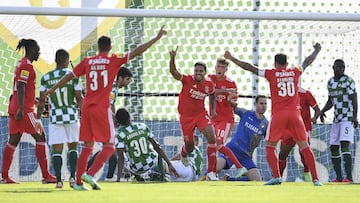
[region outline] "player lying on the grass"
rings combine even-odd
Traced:
[[[179,175],[174,167],[160,146],[154,138],[154,136],[149,127],[143,123],[132,123],[130,114],[126,108],[119,108],[115,115],[116,120],[120,126],[116,129],[116,135],[115,144],[118,157],[118,174],[117,181],[119,181],[122,176],[122,172],[124,167],[124,159],[125,161],[124,153],[125,151],[130,163],[128,170],[134,174],[136,179],[142,181],[148,177],[151,180],[163,181],[164,177],[162,159],[157,157],[160,155],[168,165],[169,172],[176,177]],[[152,145],[153,149],[149,146]]]
[[[310,146],[310,142],[312,131],[312,123],[316,123],[317,118],[320,116],[320,109],[315,99],[310,91],[302,88],[299,88],[300,105],[301,109],[301,115],[306,129],[307,139]],[[290,152],[296,143],[291,136],[287,136],[281,140],[280,150],[279,155],[279,168],[281,176],[283,176],[283,173],[286,167],[287,162],[287,158]],[[304,180],[307,182],[311,182],[311,175],[303,157],[300,152],[302,162],[304,167],[303,169],[304,173]],[[314,111],[314,115],[312,118],[310,112],[310,106]]]
[[[247,178],[239,177],[230,177],[226,174],[223,180],[232,181],[242,180],[261,181],[262,179],[260,172],[252,159],[252,156],[254,151],[260,142],[265,136],[267,127],[269,122],[265,117],[264,114],[267,108],[267,98],[263,95],[258,95],[255,99],[254,105],[256,110],[247,110],[239,107],[234,108],[234,113],[241,117],[236,132],[232,137],[232,138],[226,145],[234,154],[238,160],[241,164],[249,170],[246,174]],[[217,173],[223,169],[229,169],[233,164],[227,157],[222,154],[220,154],[217,160]]]
[[[188,181],[195,181],[197,176],[200,175],[202,162],[202,153],[198,147],[199,142],[199,138],[200,136],[195,135],[194,138],[195,149],[189,154],[188,155],[188,159],[189,163],[190,164],[186,165],[181,161],[181,154],[179,153],[172,158],[171,161],[172,164],[178,173],[180,175],[176,177],[173,175],[165,163],[163,164],[164,168],[167,178],[171,181],[183,182]]]

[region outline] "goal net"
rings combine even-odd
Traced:
[[[169,51],[179,46],[176,59],[177,68],[181,73],[192,74],[195,61],[205,61],[208,67],[208,73],[214,73],[216,58],[222,56],[226,49],[231,51],[236,58],[256,64],[261,68],[272,68],[274,54],[281,52],[287,54],[290,66],[298,65],[311,53],[316,42],[321,44],[322,50],[315,61],[305,72],[302,77],[301,86],[311,91],[321,107],[326,103],[327,97],[326,82],[333,75],[331,65],[336,58],[344,59],[346,66],[345,73],[351,76],[358,85],[360,83],[359,60],[360,49],[359,42],[360,23],[351,21],[280,20],[224,19],[209,18],[167,17],[102,17],[106,14],[97,16],[52,16],[49,8],[49,16],[27,15],[0,15],[0,39],[1,65],[0,78],[2,82],[0,89],[0,113],[1,117],[0,160],[7,141],[7,107],[13,86],[12,81],[15,65],[24,53],[14,51],[18,41],[23,38],[32,38],[38,41],[41,53],[39,61],[33,63],[37,71],[37,88],[39,87],[41,75],[55,68],[54,57],[57,49],[62,48],[69,50],[74,66],[84,57],[96,54],[96,39],[102,35],[109,35],[112,39],[112,52],[126,52],[147,41],[156,35],[161,26],[165,25],[168,34],[143,54],[129,62],[126,66],[134,73],[134,80],[127,89],[120,90],[119,98],[115,106],[128,108],[135,120],[147,123],[151,128],[169,157],[174,156],[180,149],[182,142],[177,110],[177,96],[181,88],[181,83],[173,79],[169,72]],[[0,3],[1,6],[34,6],[106,9],[110,8],[151,9],[155,11],[171,9],[179,13],[183,10],[232,11],[289,12],[305,12],[304,16],[313,13],[358,13],[359,3],[355,1],[341,2],[334,0],[319,0],[315,1],[301,0],[275,1],[236,1],[226,0],[192,1],[188,0],[176,1],[109,1],[105,0],[96,2],[80,1],[73,2],[67,1],[67,5],[59,5],[51,1],[44,1],[43,6],[30,1],[21,0],[16,2]],[[237,83],[239,95],[238,103],[240,107],[252,109],[253,99],[257,93],[269,96],[270,92],[266,79],[256,77],[231,63],[227,74]],[[328,111],[326,124],[315,125],[311,146],[316,156],[321,181],[326,182],[334,178],[328,146],[329,133],[332,116],[332,111]],[[38,181],[40,176],[33,148],[33,140],[24,137],[15,155],[11,173],[19,181]],[[302,168],[297,150],[295,148],[290,156],[285,180],[294,181],[302,180]],[[262,143],[253,156],[264,178],[268,179],[271,174],[265,158],[264,144]],[[358,136],[357,135],[353,146],[354,168],[354,180],[359,182],[358,169]],[[206,144],[201,144],[204,159],[203,174],[206,168]],[[270,119],[271,103],[269,99],[266,116]],[[69,175],[64,167],[65,178]],[[97,175],[103,177],[106,172]],[[63,152],[64,160],[67,153]]]

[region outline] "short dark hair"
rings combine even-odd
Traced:
[[[111,41],[110,37],[106,36],[101,36],[98,40],[98,48],[99,52],[106,52],[110,50],[111,46]]]
[[[258,103],[259,99],[262,98],[266,98],[266,96],[264,95],[257,95],[255,98],[255,103]]]
[[[274,58],[276,64],[282,65],[282,66],[286,65],[287,61],[287,55],[280,53],[278,54],[276,54]]]
[[[117,110],[115,116],[117,123],[119,123],[121,125],[127,126],[131,124],[130,114],[127,109],[123,108],[121,108]]]
[[[121,66],[121,67],[117,74],[117,79],[120,77],[124,78],[127,77],[133,77],[133,75],[131,71],[127,68],[123,66]]]
[[[55,57],[55,62],[58,64],[62,64],[67,60],[69,59],[69,54],[66,50],[62,49],[58,49],[56,52]]]
[[[345,62],[341,59],[336,59],[334,62],[333,67],[336,65],[340,64],[344,66],[345,68]]]
[[[199,66],[203,66],[206,72],[207,67],[205,63],[200,61],[198,63],[197,61],[194,65],[194,67]]]

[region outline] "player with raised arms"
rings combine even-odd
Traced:
[[[83,102],[81,119],[80,124],[80,141],[84,142],[81,152],[78,159],[76,183],[73,188],[76,190],[89,190],[82,181],[90,184],[93,189],[100,190],[101,188],[94,178],[94,176],[101,168],[108,159],[115,151],[114,145],[115,137],[115,128],[113,120],[113,114],[110,107],[109,97],[115,77],[121,66],[133,58],[141,54],[166,34],[163,25],[157,35],[147,42],[139,46],[132,51],[124,54],[113,54],[109,56],[111,48],[111,41],[110,37],[102,36],[98,39],[98,55],[84,58],[73,70],[72,73],[66,75],[47,92],[51,95],[57,89],[75,77],[86,76],[86,94]],[[88,160],[93,150],[94,142],[103,142],[102,149],[95,159],[91,167],[86,171]]]
[[[196,128],[207,138],[207,153],[208,161],[207,180],[218,180],[216,173],[216,149],[215,132],[210,117],[215,117],[216,115],[216,104],[215,85],[209,78],[205,77],[207,65],[202,62],[196,62],[194,65],[194,75],[189,75],[181,74],[177,69],[175,62],[178,46],[176,49],[169,52],[170,56],[169,66],[171,74],[173,78],[182,82],[182,89],[179,96],[178,111],[180,115],[180,123],[184,141],[184,145],[181,150],[181,158],[184,164],[188,165],[187,155],[194,150],[194,133]],[[208,95],[212,111],[211,116],[209,116],[205,108],[204,100]]]
[[[298,84],[300,76],[305,69],[312,63],[321,49],[320,44],[316,43],[312,54],[306,58],[301,66],[297,67],[287,68],[287,55],[279,53],[274,56],[274,69],[259,69],[255,66],[243,61],[241,61],[233,57],[229,51],[225,52],[224,57],[232,61],[243,69],[265,78],[269,81],[272,105],[272,116],[266,138],[266,156],[268,164],[272,171],[273,178],[266,182],[265,185],[274,185],[281,184],[282,180],[280,175],[279,166],[279,161],[275,151],[278,141],[289,132],[298,145],[301,153],[304,157],[305,161],[311,172],[314,186],[321,186],[316,170],[315,159],[312,151],[307,141],[305,127],[300,114],[300,101],[298,93]]]

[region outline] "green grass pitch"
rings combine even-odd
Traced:
[[[39,182],[23,182],[20,184],[0,184],[0,203],[7,203],[17,202],[26,203],[36,203],[40,202],[53,203],[78,203],[83,202],[87,203],[98,202],[108,203],[115,202],[127,203],[126,202],[160,203],[162,202],[177,203],[187,203],[192,202],[197,203],[208,202],[224,202],[228,203],[233,202],[289,202],[293,203],[298,202],[304,202],[309,203],[314,202],[319,203],[344,202],[346,203],[359,202],[357,195],[360,190],[360,184],[325,183],[323,187],[314,187],[311,183],[291,182],[285,182],[281,185],[273,186],[264,186],[262,182],[226,182],[222,181],[214,182],[208,182],[170,183],[138,183],[126,182],[116,183],[100,182],[103,189],[98,191],[93,190],[89,191],[73,191],[66,182],[63,189],[56,189],[54,184],[42,184]]]

